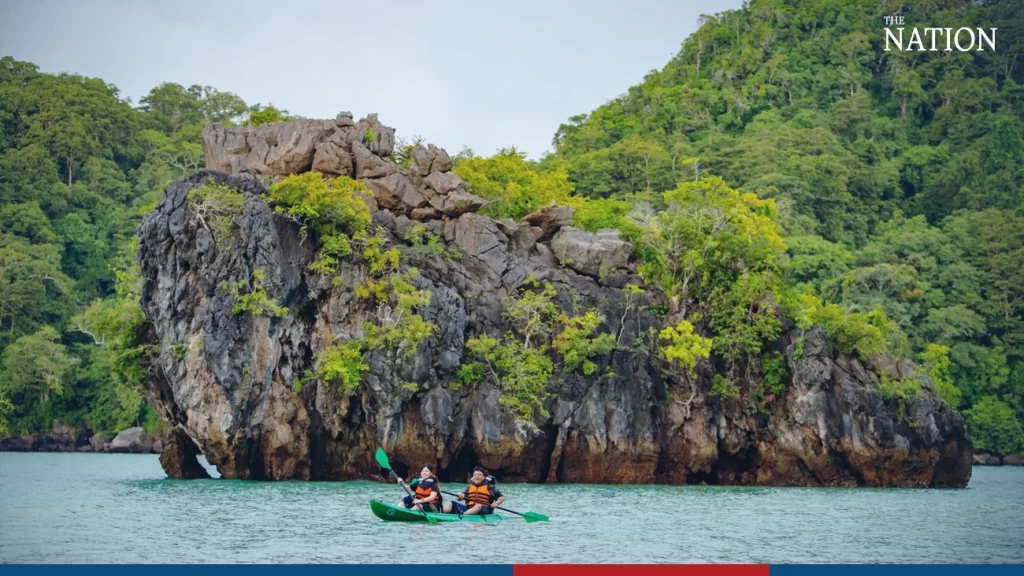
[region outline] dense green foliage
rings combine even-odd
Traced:
[[[1002,454],[1016,453],[1024,450],[1024,429],[1010,407],[1005,403],[993,396],[986,396],[965,412],[970,425],[976,449],[990,451]]]
[[[207,87],[161,84],[133,106],[113,86],[101,80],[68,74],[43,74],[32,64],[5,57],[0,60],[0,420],[0,433],[17,433],[48,429],[56,421],[111,433],[135,425],[158,426],[159,420],[146,404],[141,387],[149,350],[143,346],[140,331],[143,323],[133,235],[143,213],[153,207],[165,184],[204,167],[199,134],[207,121],[257,124],[282,111],[247,106],[239,97]],[[230,242],[233,212],[241,208],[241,198],[203,187],[189,198],[194,210],[200,211],[218,244]]]
[[[459,161],[453,171],[465,180],[472,183],[475,194],[490,202],[480,212],[497,219],[507,218],[520,219],[538,208],[551,203],[570,206],[578,201],[570,195],[573,189],[563,168],[538,173],[515,148],[501,150],[493,157],[485,158],[475,156]]]
[[[674,307],[713,337],[715,352],[735,369],[754,365],[760,348],[778,330],[772,310],[779,304],[801,327],[822,324],[840,351],[863,357],[882,351],[918,358],[949,404],[968,410],[983,399],[1024,423],[1024,234],[1024,68],[1018,64],[1024,17],[1014,0],[922,2],[905,12],[906,26],[998,27],[1000,47],[994,52],[884,52],[883,17],[894,8],[871,0],[753,0],[742,9],[706,17],[670,62],[619,97],[560,126],[554,137],[555,152],[532,167],[539,174],[566,174],[572,187],[563,203],[578,207],[575,224],[589,230],[617,226],[636,242],[647,280],[666,289]],[[475,186],[485,171],[489,189],[501,190],[502,171],[477,169],[460,173]],[[881,386],[894,402],[914,392],[912,385],[884,381]],[[520,168],[509,187],[518,199],[532,195]],[[766,397],[785,384],[774,377],[753,395]],[[732,394],[727,373],[714,389],[721,397]],[[969,419],[972,431],[986,419]]]
[[[556,152],[540,164],[566,170],[576,195],[594,199],[649,198],[657,211],[660,194],[713,173],[741,192],[776,202],[788,259],[782,300],[788,312],[807,323],[823,324],[841,350],[863,356],[882,349],[919,358],[948,402],[966,410],[987,398],[986,416],[997,403],[1019,423],[1024,421],[1024,193],[1021,178],[1024,167],[1024,68],[1018,64],[1024,16],[1014,0],[919,2],[905,13],[906,26],[998,27],[998,49],[993,52],[884,52],[882,17],[894,8],[871,0],[753,0],[745,8],[707,17],[667,65],[592,113],[571,117],[555,134]],[[969,419],[972,432],[978,434],[984,417]],[[887,391],[898,397],[904,390],[889,382]],[[727,344],[716,334],[716,349]]]

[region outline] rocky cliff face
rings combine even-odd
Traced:
[[[698,364],[697,393],[665,376],[664,365],[645,347],[631,343],[668,320],[629,307],[623,285],[641,282],[629,268],[630,247],[613,232],[592,234],[567,227],[572,212],[556,206],[541,210],[521,222],[497,221],[474,212],[484,205],[452,171],[447,152],[432,148],[416,148],[411,170],[390,161],[395,134],[372,117],[356,122],[345,112],[332,121],[304,120],[255,128],[209,127],[202,137],[209,170],[173,183],[140,229],[139,259],[145,282],[142,304],[151,326],[150,340],[159,346],[151,389],[160,411],[175,425],[175,446],[160,459],[169,476],[196,469],[193,441],[224,477],[259,479],[349,479],[373,477],[380,472],[370,454],[382,445],[398,467],[437,464],[442,478],[460,478],[479,462],[505,481],[627,483],[701,483],[781,485],[964,486],[970,478],[971,448],[961,416],[938,399],[927,380],[909,362],[877,358],[870,365],[835,353],[822,329],[787,330],[773,347],[786,358],[791,376],[784,392],[762,406],[745,394],[726,401],[709,395],[715,362]],[[304,238],[297,223],[274,213],[268,203],[266,180],[311,169],[364,180],[375,197],[367,200],[389,245],[402,245],[407,230],[419,221],[462,254],[454,259],[408,250],[408,264],[419,268],[418,288],[431,291],[430,305],[420,313],[439,328],[411,354],[371,351],[361,386],[351,391],[318,380],[295,386],[318,352],[338,336],[356,335],[370,312],[353,294],[363,275],[357,266],[343,262],[338,283],[309,272],[315,244]],[[598,370],[586,377],[555,369],[547,416],[524,422],[499,405],[500,391],[490,383],[459,387],[454,385],[468,338],[508,331],[502,303],[531,276],[557,287],[559,308],[592,307],[604,313],[603,330],[617,336],[621,347],[596,360]],[[188,191],[212,179],[246,193],[230,246],[218,246],[188,207]],[[223,286],[250,278],[255,269],[265,269],[264,288],[289,313],[274,318],[232,313],[233,297]],[[878,373],[921,379],[922,393],[899,406],[885,404],[878,390]],[[651,290],[644,297],[652,303],[660,298]],[[744,393],[757,383],[742,382]]]

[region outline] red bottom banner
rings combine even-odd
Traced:
[[[696,564],[692,565],[638,564],[601,564],[591,565],[571,564],[555,565],[513,565],[513,576],[619,576],[636,574],[650,576],[768,576],[770,571],[769,565],[725,565],[721,564],[705,565]]]

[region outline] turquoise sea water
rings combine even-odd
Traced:
[[[1024,562],[1024,467],[975,467],[969,487],[962,490],[777,488],[557,485],[502,484],[509,508],[547,513],[550,523],[414,525],[382,522],[371,514],[367,503],[372,497],[395,501],[403,494],[396,486],[371,482],[265,483],[217,480],[175,481],[166,479],[155,455],[0,453],[0,562],[88,562],[284,563],[326,562],[621,563],[652,562],[694,563],[961,562]]]

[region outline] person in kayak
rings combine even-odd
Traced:
[[[414,490],[413,494],[408,495],[402,500],[402,504],[407,508],[413,509],[425,512],[439,512],[442,505],[442,500],[440,484],[430,465],[426,465],[421,469],[419,477],[411,481],[411,485],[406,483],[400,476],[397,482],[408,490]]]
[[[475,467],[470,482],[466,489],[458,493],[458,501],[443,502],[443,511],[447,513],[455,512],[461,515],[470,515],[477,514],[484,515],[493,513],[494,507],[503,503],[504,497],[496,486],[493,478],[487,475],[485,470],[480,467]]]

